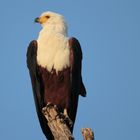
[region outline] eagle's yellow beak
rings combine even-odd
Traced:
[[[47,22],[48,18],[45,16],[41,16],[43,17],[39,17],[35,18],[34,22],[35,21],[37,23],[38,23],[42,24]]]

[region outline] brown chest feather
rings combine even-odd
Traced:
[[[70,103],[71,89],[70,91],[71,86],[70,73],[70,68],[67,68],[60,72],[56,73],[55,70],[53,70],[50,72],[45,69],[46,68],[39,67],[39,73],[40,73],[42,89],[42,93],[44,97],[44,101],[45,105],[49,102],[53,103],[53,104],[58,106],[59,107],[63,109],[65,108],[69,108]]]

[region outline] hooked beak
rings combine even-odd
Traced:
[[[36,18],[35,18],[34,22],[39,23],[40,23],[40,18],[38,17]]]

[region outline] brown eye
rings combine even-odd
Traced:
[[[45,16],[47,19],[51,17],[47,15],[48,16]]]

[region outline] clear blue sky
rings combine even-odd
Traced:
[[[74,131],[74,135],[77,140],[81,139],[80,127],[90,127],[94,130],[96,140],[140,140],[140,0],[134,0],[70,0],[69,1],[63,0],[59,1],[43,0],[19,0],[1,0],[0,5],[0,65],[1,63],[0,73],[0,140],[46,140],[40,128],[35,109],[29,75],[26,66],[26,50],[30,41],[37,38],[40,26],[34,23],[34,18],[40,15],[44,11],[51,10],[63,14],[67,21],[69,29],[69,36],[74,36],[78,38],[81,44],[84,56],[83,65],[83,77],[88,93],[87,98],[80,98],[78,113]]]

